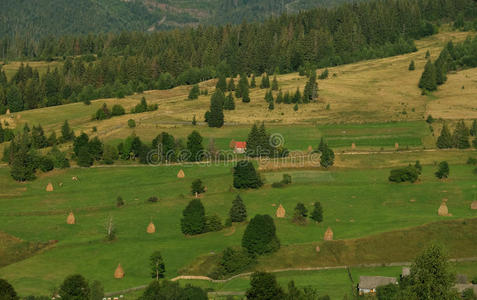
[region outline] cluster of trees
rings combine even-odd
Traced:
[[[293,221],[295,223],[302,225],[306,224],[307,220],[307,217],[309,217],[316,222],[321,223],[323,220],[323,208],[320,202],[318,201],[313,204],[313,209],[312,213],[308,216],[308,210],[304,204],[300,202],[298,203],[297,204],[294,210]]]
[[[37,40],[33,37],[26,36],[6,37],[0,40],[0,53],[3,59],[27,59],[64,58],[63,66],[47,72],[41,76],[29,67],[23,67],[11,81],[7,82],[4,72],[0,77],[0,113],[8,108],[15,111],[78,101],[87,101],[98,98],[119,97],[149,89],[165,89],[182,84],[193,84],[215,77],[219,74],[226,76],[238,74],[257,74],[295,71],[304,66],[308,69],[330,66],[366,59],[402,54],[416,50],[412,39],[436,33],[435,27],[429,22],[447,19],[455,19],[460,12],[466,12],[466,18],[476,17],[477,13],[472,0],[447,0],[443,1],[397,0],[376,1],[347,5],[329,9],[320,8],[292,15],[285,14],[260,23],[220,26],[203,26],[172,31],[151,33],[127,32],[78,36],[64,36]],[[239,88],[239,94],[245,103],[249,100],[246,90]]]
[[[61,152],[57,147],[58,141],[54,132],[47,139],[41,126],[33,126],[32,130],[26,123],[24,128],[12,139],[10,145],[4,148],[3,160],[9,164],[12,178],[18,181],[30,181],[36,179],[36,171],[48,172],[56,168],[68,168],[70,165],[65,153]],[[38,150],[51,146],[54,146],[47,154],[41,154]],[[61,136],[61,140],[66,139]]]
[[[452,148],[463,149],[467,149],[471,147],[470,138],[473,137],[472,143],[475,148],[477,148],[477,120],[474,120],[470,129],[467,126],[463,120],[462,120],[457,123],[452,135],[446,123],[444,123],[442,128],[441,133],[437,140],[436,145],[439,149],[447,149]]]
[[[118,104],[113,105],[112,109],[110,110],[105,102],[102,107],[98,109],[93,118],[93,119],[98,120],[103,120],[108,119],[115,116],[120,116],[125,114],[125,108]]]
[[[417,181],[422,173],[422,166],[419,161],[416,161],[414,165],[409,164],[409,166],[402,168],[391,170],[390,176],[388,177],[389,181],[398,183],[405,182],[409,182],[413,183]]]
[[[321,153],[320,160],[320,165],[325,168],[328,168],[334,165],[334,161],[335,155],[333,150],[329,147],[327,142],[322,138],[321,137],[320,143],[318,147],[318,151],[317,152]]]
[[[477,38],[468,37],[463,43],[459,43],[455,45],[451,40],[441,52],[439,56],[434,63],[428,60],[420,80],[419,87],[423,90],[423,94],[427,91],[435,91],[439,85],[444,84],[447,80],[447,73],[450,71],[454,71],[462,69],[477,67]]]
[[[131,111],[132,114],[137,113],[141,113],[149,111],[156,111],[158,108],[158,104],[154,104],[148,105],[147,101],[146,101],[145,97],[142,97],[140,103],[135,106]]]
[[[11,141],[13,139],[15,135],[13,129],[9,128],[3,128],[1,121],[0,124],[0,143]]]
[[[377,288],[377,298],[389,300],[414,299],[466,299],[472,300],[476,297],[471,290],[464,292],[464,297],[460,297],[459,293],[455,290],[454,286],[456,282],[456,276],[452,271],[452,267],[449,262],[448,257],[444,249],[440,246],[432,245],[423,251],[420,255],[416,257],[410,269],[410,275],[400,278],[399,285],[391,284]]]
[[[256,122],[252,127],[248,135],[247,141],[246,155],[250,157],[286,157],[289,153],[287,149],[283,147],[283,141],[280,136],[276,136],[277,140],[274,139],[266,130],[264,123],[262,122],[259,126]]]
[[[181,220],[181,230],[183,234],[188,235],[195,235],[213,231],[218,231],[222,230],[223,226],[222,222],[219,216],[215,215],[207,216],[205,213],[205,209],[200,199],[197,198],[190,201],[189,203],[183,211],[183,217]]]

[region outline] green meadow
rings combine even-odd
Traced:
[[[217,214],[224,220],[236,194],[240,193],[246,204],[249,215],[262,214],[274,215],[277,205],[282,204],[287,212],[287,218],[276,220],[278,235],[283,246],[306,244],[320,242],[327,227],[333,227],[335,239],[342,240],[358,238],[402,228],[407,228],[437,221],[476,217],[476,212],[470,210],[470,203],[476,196],[476,181],[470,165],[451,165],[451,178],[444,183],[433,176],[434,165],[425,165],[421,183],[396,185],[388,183],[389,168],[360,170],[350,169],[318,170],[286,170],[293,178],[293,184],[283,189],[272,189],[269,184],[280,179],[283,172],[263,173],[266,185],[263,189],[238,192],[232,189],[232,166],[198,166],[124,167],[81,169],[76,168],[51,173],[27,184],[15,183],[10,179],[6,168],[0,169],[0,184],[3,194],[0,201],[0,220],[2,231],[26,241],[36,242],[59,241],[54,245],[28,258],[0,269],[0,275],[12,282],[22,295],[34,293],[46,294],[68,274],[81,273],[89,279],[102,281],[107,291],[114,291],[149,283],[148,257],[155,250],[161,250],[166,262],[166,278],[176,277],[199,256],[217,253],[228,246],[239,245],[245,225],[238,224],[218,232],[191,237],[184,236],[180,231],[181,212],[191,198],[190,186],[193,179],[201,178],[209,189],[202,200],[208,214]],[[295,203],[304,202],[309,209],[314,201],[321,201],[325,210],[323,223],[299,226],[290,222]],[[106,224],[111,217],[117,230],[117,241],[105,242]],[[437,210],[443,198],[447,198],[452,217],[437,217]],[[127,275],[123,280],[115,280],[112,275],[118,263],[123,266]],[[72,210],[77,220],[77,225],[66,225],[66,216]],[[151,236],[146,233],[146,227],[151,220],[156,224],[157,232]],[[121,208],[115,208],[115,200],[120,194],[127,204]],[[44,190],[48,182],[52,182],[56,190],[48,193]],[[152,195],[161,199],[155,204],[145,201]],[[175,176],[181,167],[187,178],[179,179]],[[77,176],[80,181],[72,181],[72,176]]]

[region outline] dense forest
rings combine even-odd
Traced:
[[[32,37],[58,36],[68,34],[80,34],[114,32],[119,32],[123,30],[146,31],[163,30],[203,24],[240,24],[244,19],[248,21],[261,21],[272,15],[277,16],[285,12],[291,13],[320,6],[334,6],[351,0],[197,0],[193,1],[185,0],[131,0],[127,1],[115,0],[77,0],[73,1],[61,0],[37,0],[33,1],[21,0],[2,0],[0,15],[0,38],[5,36],[16,37],[28,34]]]
[[[416,50],[412,39],[434,34],[437,29],[433,23],[460,19],[469,20],[477,17],[477,7],[472,0],[378,0],[357,4],[345,4],[335,8],[319,8],[293,15],[286,14],[268,19],[262,23],[243,23],[239,25],[208,26],[150,33],[130,32],[45,38],[37,42],[27,37],[11,39],[5,38],[0,42],[0,53],[9,59],[63,60],[63,67],[49,71],[42,76],[27,66],[22,67],[12,79],[8,80],[4,73],[0,71],[0,113],[7,110],[17,111],[78,101],[87,101],[99,98],[118,97],[150,89],[167,89],[179,84],[192,84],[221,75],[232,76],[239,74],[286,73],[304,68],[308,70],[368,59],[406,53]]]

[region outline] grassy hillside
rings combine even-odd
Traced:
[[[468,33],[447,32],[417,42],[419,51],[411,54],[330,68],[331,78],[319,81],[321,102],[300,106],[296,112],[292,105],[280,104],[270,112],[264,99],[265,90],[251,89],[251,104],[236,102],[237,110],[225,113],[226,126],[214,130],[201,122],[196,127],[190,123],[195,114],[200,122],[210,103],[208,95],[193,101],[186,100],[190,85],[163,91],[152,91],[121,99],[96,100],[89,106],[79,103],[39,109],[0,116],[13,127],[20,128],[24,124],[42,124],[46,132],[58,131],[66,118],[77,133],[84,131],[113,145],[134,132],[145,141],[150,141],[164,130],[183,140],[193,130],[198,130],[204,138],[204,147],[212,137],[219,148],[227,149],[231,139],[245,140],[252,122],[264,120],[269,132],[282,135],[287,149],[305,151],[311,146],[317,147],[321,137],[325,137],[336,151],[336,165],[328,171],[318,168],[315,161],[307,160],[300,165],[290,159],[280,160],[277,169],[260,162],[265,185],[262,189],[238,192],[232,188],[232,164],[203,165],[141,166],[129,161],[108,167],[73,168],[41,174],[35,182],[19,183],[12,181],[7,166],[0,166],[0,255],[0,266],[0,276],[10,281],[21,294],[47,294],[69,274],[81,273],[91,280],[100,280],[109,292],[149,283],[149,254],[159,249],[165,258],[167,279],[185,272],[201,274],[210,266],[206,261],[228,246],[239,245],[246,224],[237,224],[221,231],[187,238],[180,231],[180,220],[183,209],[191,199],[190,187],[193,180],[200,178],[209,189],[202,199],[208,214],[218,214],[224,221],[235,195],[240,193],[251,217],[258,213],[274,215],[277,205],[282,204],[287,212],[287,219],[274,219],[283,248],[273,256],[262,257],[259,268],[279,268],[295,266],[325,266],[366,262],[380,263],[412,259],[413,255],[430,242],[439,241],[446,245],[454,257],[472,256],[475,251],[475,228],[477,213],[469,208],[477,193],[475,167],[464,164],[470,156],[477,157],[477,151],[438,151],[435,147],[436,134],[440,131],[442,120],[432,124],[435,135],[424,120],[430,114],[454,124],[456,120],[477,118],[477,104],[473,99],[477,88],[473,81],[477,68],[450,74],[448,82],[431,96],[422,96],[417,86],[428,49],[434,59],[447,40],[464,40]],[[291,272],[278,275],[281,284],[295,277],[300,286],[311,284],[337,298],[349,292],[350,282],[344,270],[305,273]],[[103,121],[92,121],[91,117],[102,104],[121,104],[128,110],[138,103],[143,96],[160,107],[157,111],[118,117]],[[291,222],[290,217],[297,202],[303,202],[309,209],[316,200],[324,206],[324,223],[299,226]],[[417,184],[390,184],[387,178],[392,167],[407,165],[419,159],[424,166],[422,178]],[[305,78],[295,74],[277,76],[281,89],[293,91],[304,86]],[[248,279],[239,278],[223,285],[193,282],[222,291],[245,291]],[[352,269],[353,280],[360,274],[398,275],[399,268]],[[436,163],[446,159],[452,168],[450,178],[445,181],[435,179]],[[292,175],[293,184],[283,189],[275,189],[269,186],[285,173]],[[116,228],[118,239],[113,242],[105,242],[106,224],[111,217]],[[443,199],[447,199],[451,217],[438,217],[437,210]],[[324,244],[321,239],[328,225],[333,229],[337,241]],[[116,281],[112,275],[119,262],[125,268],[126,278]],[[471,277],[475,275],[475,263],[457,266]],[[66,215],[72,211],[76,215],[77,225],[66,225]],[[149,221],[155,222],[157,232],[151,236],[145,232]],[[201,88],[214,92],[215,80],[201,83]],[[126,206],[117,209],[115,202],[119,194],[125,200]],[[20,256],[12,255],[16,246],[29,250]],[[132,117],[139,125],[134,129],[127,128],[127,121]],[[411,58],[416,61],[417,71],[407,71]],[[56,190],[47,193],[44,188],[50,181]],[[176,177],[180,168],[187,174],[183,180]],[[159,203],[146,202],[150,196],[158,196]],[[31,249],[28,245],[47,245],[46,249]],[[317,244],[324,250],[318,256],[314,250]],[[71,145],[65,144],[63,148],[71,152]],[[401,151],[394,149],[397,142]]]

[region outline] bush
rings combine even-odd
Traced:
[[[220,279],[231,275],[238,274],[242,272],[255,262],[255,259],[248,252],[241,248],[228,247],[221,253],[221,257],[217,267],[209,276],[215,279]]]
[[[307,209],[303,203],[298,203],[295,208],[294,211],[293,222],[297,223],[298,224],[305,224],[307,219],[308,214],[308,210]]]
[[[19,299],[12,285],[5,280],[0,278],[0,299],[11,300],[15,300]]]
[[[441,162],[440,162],[438,166],[438,170],[435,174],[436,177],[440,179],[443,179],[448,178],[450,171],[448,163],[445,161]]]
[[[112,116],[118,116],[123,115],[125,114],[125,110],[124,107],[118,104],[117,104],[112,107],[112,111],[111,112]]]
[[[46,156],[45,157],[41,157],[39,163],[39,169],[43,172],[48,172],[54,169],[54,163],[52,159]]]
[[[193,181],[191,187],[191,191],[192,195],[199,194],[201,194],[205,192],[205,187],[203,185],[201,180],[199,179],[197,179]]]
[[[419,171],[413,166],[409,166],[404,168],[391,170],[391,173],[389,177],[389,181],[399,183],[404,182],[408,182],[406,181],[413,183],[417,181],[419,177]]]
[[[129,119],[128,122],[128,127],[130,128],[134,128],[136,127],[136,123],[134,119]]]
[[[281,182],[275,182],[271,184],[272,188],[281,188],[285,186],[286,185]]]
[[[120,207],[124,206],[124,201],[122,197],[120,196],[118,196],[116,200],[116,206],[118,207]]]
[[[148,202],[153,203],[157,203],[159,199],[157,198],[159,197],[153,196],[151,198],[150,196],[147,200]]]
[[[276,228],[273,219],[268,215],[256,215],[250,222],[247,226],[244,233],[242,240],[242,246],[247,249],[249,253],[261,255],[262,254],[269,253],[277,251],[280,247],[280,243],[276,234]]]
[[[212,215],[210,216],[206,216],[205,219],[205,227],[204,232],[214,232],[222,230],[223,228],[222,222],[219,216],[217,215]]]
[[[467,161],[467,164],[472,165],[477,165],[477,159],[475,158],[469,157]]]

